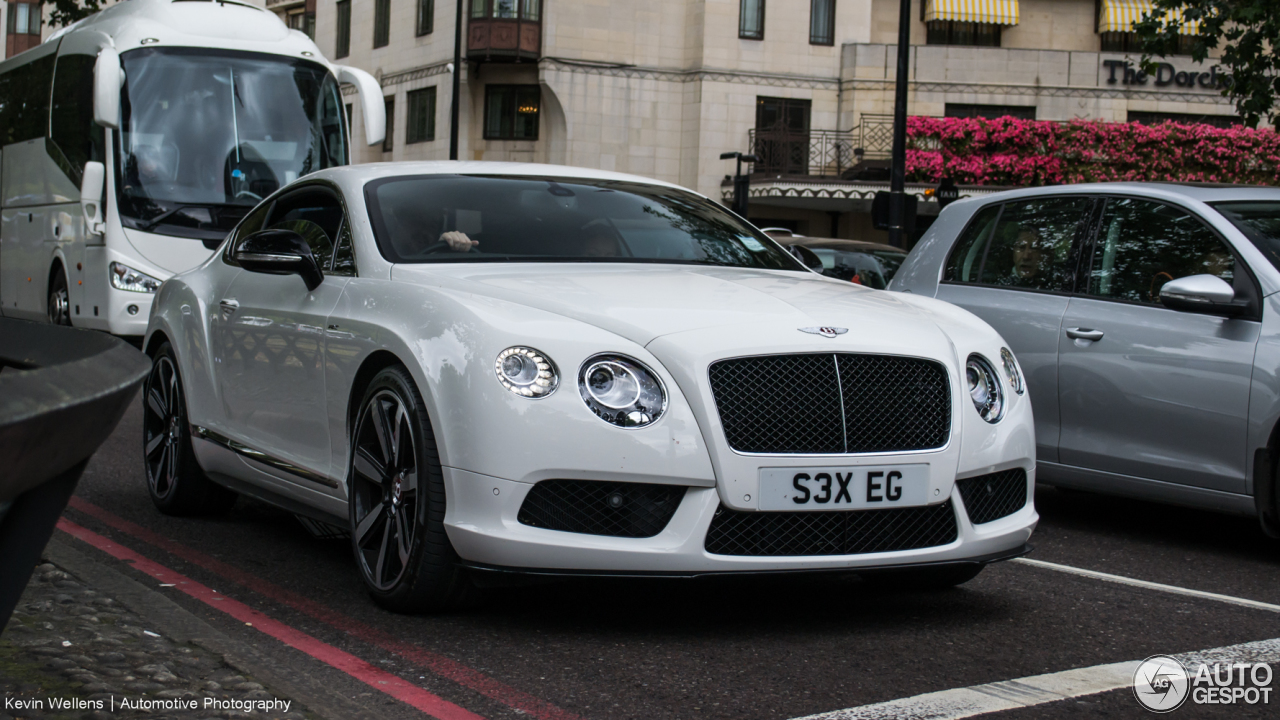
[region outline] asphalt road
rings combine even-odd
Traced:
[[[1280,637],[1280,613],[1091,579],[1018,563],[995,564],[963,587],[937,593],[890,593],[850,577],[623,581],[579,580],[485,590],[470,609],[438,617],[405,617],[382,611],[366,597],[346,540],[315,540],[291,515],[243,498],[226,517],[179,520],[159,514],[148,499],[140,458],[141,408],[137,402],[85,471],[68,519],[484,718],[550,718],[722,718],[740,720],[793,718],[939,691],[1078,668]],[[1035,498],[1042,517],[1031,558],[1280,605],[1280,542],[1265,538],[1253,520],[1043,488]],[[385,718],[421,718],[422,713],[171,588],[160,588],[176,602],[224,632],[365,704]],[[1127,689],[1002,714],[1011,717],[1146,716]],[[1174,717],[1274,717],[1277,697],[1270,708],[1182,707]],[[145,579],[125,564],[98,553],[102,561]]]

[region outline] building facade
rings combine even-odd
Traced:
[[[750,217],[762,224],[782,224],[805,234],[882,237],[869,227],[869,196],[885,183],[839,178],[849,166],[887,158],[897,39],[898,0],[656,0],[644,4],[618,0],[463,0],[460,158],[560,163],[635,173],[685,185],[716,199],[725,198],[733,162],[718,159],[726,151],[756,152]],[[1176,120],[1221,123],[1234,122],[1234,108],[1218,93],[1215,68],[1172,56],[1153,78],[1139,72],[1131,26],[1150,5],[1143,0],[912,0],[910,113],[917,116],[1015,116],[1045,120],[1098,119],[1114,122]],[[391,130],[383,146],[357,149],[358,161],[447,159],[456,4],[450,0],[304,0],[315,5],[315,39],[331,58],[372,72],[383,85]],[[269,0],[269,7],[298,4],[300,0]],[[357,138],[361,113],[351,112]],[[920,213],[937,213],[927,202]]]

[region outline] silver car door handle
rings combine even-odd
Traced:
[[[239,303],[233,299],[223,299],[219,302],[223,320],[229,320],[239,307]]]
[[[1094,341],[1100,340],[1104,336],[1104,332],[1100,330],[1095,330],[1087,328],[1069,328],[1065,331],[1068,337],[1074,339],[1080,339]]]

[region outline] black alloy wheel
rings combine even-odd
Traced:
[[[355,424],[348,477],[350,524],[353,549],[363,580],[376,603],[396,612],[432,612],[458,605],[470,585],[444,530],[445,497],[443,477],[435,441],[425,406],[409,374],[398,365],[379,372],[366,391]]]
[[[224,512],[234,503],[237,494],[214,483],[206,477],[194,457],[187,419],[185,399],[172,347],[166,342],[158,350],[154,357],[152,370],[143,387],[144,418],[143,423],[143,458],[150,498],[161,512],[172,515],[191,515]]]
[[[60,268],[55,274],[50,283],[47,312],[50,323],[56,325],[71,326],[71,320],[68,285],[64,270]]]

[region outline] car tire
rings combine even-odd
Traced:
[[[237,497],[236,493],[215,483],[206,476],[196,460],[192,446],[184,392],[175,354],[169,342],[164,342],[153,357],[153,367],[143,387],[143,462],[150,497],[157,508],[164,514],[179,516],[205,515],[223,513],[233,505]]]
[[[971,564],[944,565],[915,568],[892,569],[868,572],[861,575],[864,580],[886,589],[919,591],[942,590],[963,584],[973,579],[984,569],[985,565],[975,563]]]
[[[48,320],[52,325],[72,326],[70,309],[68,283],[64,271],[60,266],[50,281],[47,309]]]
[[[390,611],[405,613],[439,612],[459,606],[472,586],[445,531],[446,496],[438,450],[425,404],[413,380],[404,367],[392,366],[377,373],[364,393],[353,427],[348,475],[350,528],[353,552],[364,583],[374,601]]]

